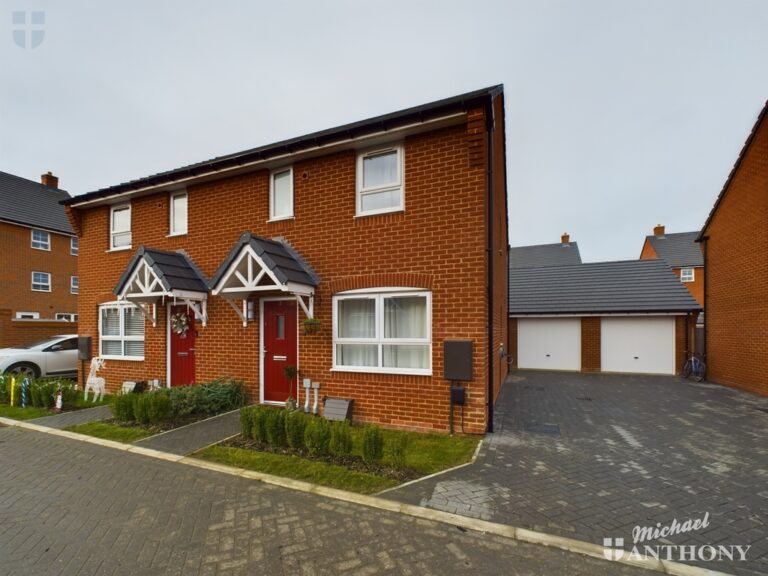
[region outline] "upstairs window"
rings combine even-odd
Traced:
[[[131,234],[131,205],[116,206],[111,208],[110,219],[110,230],[111,238],[110,249],[117,250],[130,248],[132,239]]]
[[[71,276],[70,279],[71,280],[70,284],[70,288],[71,294],[78,294],[79,292],[79,278],[76,276]]]
[[[188,229],[188,194],[185,192],[171,195],[170,208],[170,235],[182,235],[187,233]]]
[[[335,296],[333,300],[333,334],[334,338],[333,365],[335,370],[431,375],[431,292],[404,292],[398,291],[374,292],[362,291]]]
[[[40,230],[32,229],[31,232],[31,248],[36,249],[50,251],[50,235],[48,232]]]
[[[687,283],[688,282],[693,282],[695,278],[694,272],[694,268],[690,267],[686,268],[682,268],[680,273],[681,282]]]
[[[270,220],[276,220],[292,218],[294,214],[293,199],[293,177],[292,168],[273,171],[270,176]]]
[[[357,216],[397,211],[402,210],[404,206],[403,181],[403,150],[402,145],[365,152],[358,156],[357,175]]]
[[[70,246],[70,254],[74,256],[78,256],[79,254],[79,238],[75,237],[71,237]]]
[[[47,292],[51,292],[51,274],[44,272],[38,272],[32,271],[32,282],[31,289],[32,291]]]

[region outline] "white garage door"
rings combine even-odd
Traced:
[[[524,319],[520,318],[518,322],[518,368],[562,370],[572,370],[577,371],[581,369],[581,318],[546,318]]]
[[[675,324],[674,317],[625,317],[621,318],[603,317],[601,324],[601,371],[608,372],[640,373],[655,374],[675,374]]]

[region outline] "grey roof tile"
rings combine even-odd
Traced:
[[[205,277],[190,258],[183,251],[175,252],[167,252],[141,246],[129,263],[114,290],[114,294],[120,294],[131,275],[141,260],[145,260],[162,283],[166,291],[181,290],[208,293],[207,281]]]
[[[567,244],[558,243],[554,244],[536,245],[510,248],[509,257],[509,264],[510,268],[518,268],[559,265],[580,264],[581,260],[578,244],[574,241]]]
[[[574,265],[509,269],[509,315],[544,314],[558,314],[684,312],[701,310],[699,305],[663,260],[644,260],[591,263]]]
[[[34,181],[0,171],[0,220],[17,223],[70,235],[75,234],[60,201],[70,198],[69,194],[63,190],[46,186]]]
[[[699,233],[695,232],[674,233],[661,236],[650,235],[646,237],[653,247],[659,257],[665,261],[671,267],[676,268],[681,267],[700,266],[704,265],[703,255],[701,251],[700,245],[696,243],[696,239]]]

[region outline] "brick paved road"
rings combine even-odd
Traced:
[[[496,412],[497,433],[488,436],[475,465],[385,494],[387,498],[601,544],[604,537],[624,537],[629,543],[634,525],[668,524],[674,519],[698,518],[709,512],[711,521],[707,530],[668,539],[677,544],[751,544],[747,563],[706,563],[701,566],[744,574],[768,574],[768,414],[760,410],[768,407],[768,400],[720,386],[689,383],[676,378],[536,372],[519,371],[504,388]],[[558,424],[560,435],[529,431],[527,424]]]
[[[523,574],[644,575],[650,573],[541,546],[530,545],[417,519],[262,484],[253,481],[21,429],[0,427],[0,573],[4,576],[174,575],[299,574],[399,574],[430,575]]]

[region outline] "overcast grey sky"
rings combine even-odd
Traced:
[[[565,230],[578,242],[584,261],[638,258],[644,237],[658,221],[674,232],[700,229],[768,93],[768,0],[628,0],[390,1],[384,4],[364,1],[153,1],[112,2],[0,0],[0,170],[35,179],[49,169],[61,177],[61,186],[74,195],[182,165],[503,82],[506,92],[511,245],[554,243]],[[44,11],[44,41],[36,48],[20,49],[13,40],[13,11]]]

